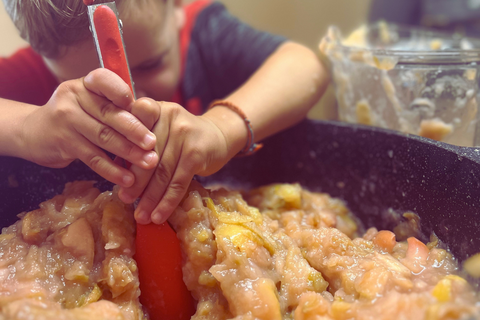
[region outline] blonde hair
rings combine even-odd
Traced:
[[[91,35],[89,29],[89,23],[87,13],[87,9],[82,0],[3,0],[6,10],[20,33],[21,37],[29,43],[36,52],[48,58],[58,58],[60,54],[60,48],[63,46],[70,46],[88,39]]]

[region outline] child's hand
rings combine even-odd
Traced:
[[[106,69],[97,69],[82,79],[68,81],[61,84],[46,105],[37,109],[28,116],[23,124],[23,136],[25,147],[29,149],[30,160],[41,165],[51,167],[65,167],[75,159],[79,159],[107,180],[124,187],[132,186],[134,179],[133,173],[113,162],[101,148],[125,159],[143,169],[150,169],[156,167],[158,156],[153,150],[156,142],[156,136],[147,129],[144,124],[129,112],[134,101],[128,85],[117,75]]]
[[[211,121],[205,117],[193,115],[177,104],[165,102],[156,102],[150,99],[140,99],[135,102],[131,112],[156,134],[157,140],[156,150],[160,159],[156,169],[143,169],[136,165],[131,166],[131,170],[135,175],[135,183],[129,188],[121,188],[119,194],[121,200],[128,203],[134,202],[136,198],[142,196],[135,212],[135,218],[140,223],[145,224],[151,221],[158,224],[166,220],[182,200],[194,175],[209,175],[219,170],[229,159],[229,149],[225,138],[221,130]]]

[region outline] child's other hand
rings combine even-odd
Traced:
[[[160,159],[156,169],[150,170],[134,165],[130,168],[135,175],[135,183],[129,188],[121,188],[119,194],[120,199],[125,202],[131,203],[141,196],[140,201],[135,212],[135,218],[140,223],[145,224],[151,221],[158,224],[166,221],[183,198],[194,175],[209,175],[219,170],[229,159],[227,142],[221,130],[210,120],[201,116],[194,116],[178,104],[166,102],[156,102],[150,99],[140,99],[135,102],[131,112],[156,134],[157,140],[156,150]]]
[[[155,135],[147,129],[145,125],[129,112],[134,101],[128,85],[117,75],[106,69],[97,69],[82,79],[67,81],[60,85],[45,106],[40,107],[29,115],[23,124],[25,147],[29,149],[30,160],[38,164],[56,168],[65,167],[75,159],[79,159],[104,178],[123,187],[130,187],[134,181],[134,175],[128,170],[115,163],[109,158],[101,148],[125,159],[141,168],[146,169],[154,168],[158,160],[157,154],[153,151],[156,141]]]

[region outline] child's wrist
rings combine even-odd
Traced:
[[[232,158],[238,154],[246,145],[248,137],[248,131],[242,118],[240,117],[233,111],[227,107],[218,106],[210,109],[201,117],[204,117],[211,121],[222,133],[226,140],[228,151],[228,157]]]
[[[230,110],[229,115],[237,118],[236,122],[238,126],[238,119],[242,119],[244,129],[242,130],[243,134],[243,139],[244,143],[243,148],[241,148],[235,156],[247,156],[252,154],[259,150],[263,146],[260,144],[256,144],[255,141],[254,132],[251,124],[249,120],[244,112],[241,108],[229,101],[223,100],[216,100],[210,104],[208,110],[216,109],[214,107],[223,107],[222,109],[226,109]],[[227,132],[231,131],[231,127],[227,127]],[[246,140],[245,137],[245,132],[246,134]]]

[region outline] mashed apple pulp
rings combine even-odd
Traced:
[[[246,202],[239,192],[222,189],[211,192],[193,183],[189,194],[170,219],[181,240],[186,259],[183,269],[185,283],[198,302],[197,311],[193,319],[422,319],[459,319],[479,316],[478,297],[467,281],[456,275],[458,268],[453,256],[432,242],[426,245],[413,237],[398,243],[393,232],[371,229],[358,238],[356,222],[342,203],[324,194],[312,193],[302,189],[299,185],[273,185],[254,190],[245,195]]]
[[[198,303],[194,319],[317,319],[472,319],[480,316],[478,295],[465,280],[457,275],[458,267],[453,257],[433,241],[425,245],[414,237],[402,241],[393,232],[371,228],[361,236],[354,218],[341,202],[323,194],[309,192],[294,184],[278,184],[255,189],[244,195],[237,191],[218,190],[210,191],[193,182],[187,195],[170,219],[181,241],[185,259],[183,268],[184,280]],[[0,239],[0,319],[140,319],[145,317],[138,299],[140,293],[136,263],[133,259],[135,228],[131,206],[123,205],[112,191],[103,193],[93,187],[93,182],[68,183],[63,194],[41,204],[39,209],[20,215],[21,220],[1,232]]]
[[[39,209],[20,215],[21,220],[2,230],[0,237],[0,319],[140,319],[145,318],[138,299],[140,293],[137,268],[133,258],[134,250],[135,225],[131,208],[119,201],[114,192],[100,193],[99,189],[93,188],[93,182],[85,181],[67,184],[63,193],[41,204]]]

